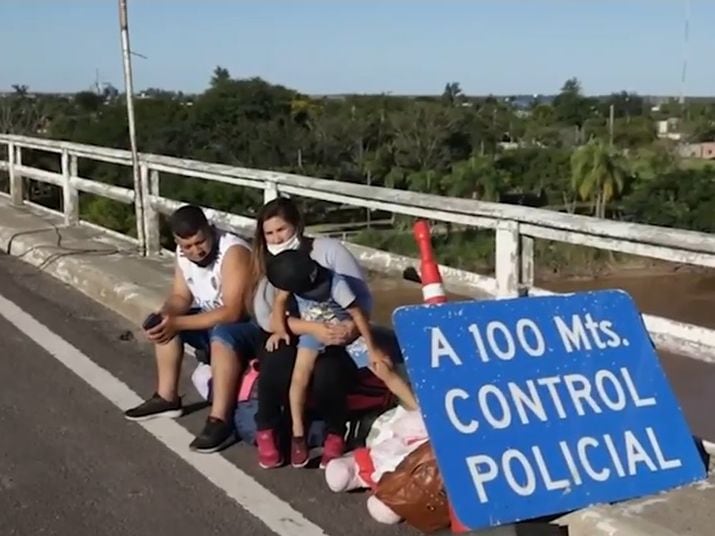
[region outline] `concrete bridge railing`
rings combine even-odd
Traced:
[[[715,236],[709,234],[640,224],[620,222],[533,208],[424,194],[277,172],[245,168],[144,153],[139,155],[140,181],[137,188],[129,189],[78,176],[78,160],[83,159],[129,166],[133,165],[130,151],[61,141],[0,134],[0,170],[8,173],[11,201],[19,206],[25,203],[24,177],[54,185],[62,190],[62,211],[66,225],[93,225],[79,220],[79,192],[87,192],[134,206],[137,217],[137,239],[122,235],[125,239],[135,241],[142,255],[160,254],[159,214],[168,214],[180,206],[181,202],[161,196],[159,188],[161,172],[262,190],[266,201],[283,194],[475,227],[494,230],[496,235],[495,272],[493,277],[441,266],[447,288],[490,296],[511,297],[527,292],[532,295],[547,294],[546,290],[534,287],[534,239],[542,239],[706,267],[715,267]],[[661,348],[709,362],[715,362],[715,330],[651,315],[644,315],[644,321],[656,344]],[[348,243],[347,245],[367,268],[385,273],[399,273],[417,263],[414,259],[367,247]],[[206,208],[209,217],[219,225],[242,234],[253,233],[254,222],[251,218]],[[57,154],[60,164],[60,173],[23,165],[23,149]]]

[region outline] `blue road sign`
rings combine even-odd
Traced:
[[[460,521],[473,530],[650,494],[703,479],[706,472],[689,429],[662,370],[635,303],[626,292],[610,290],[567,295],[398,307],[392,318],[450,500]]]

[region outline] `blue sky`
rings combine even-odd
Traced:
[[[260,0],[129,0],[132,48],[149,59],[134,58],[135,88],[158,87],[192,92],[204,90],[216,65],[224,66],[236,77],[258,76],[309,93],[373,92],[414,93],[440,93],[447,81],[459,81],[467,94],[549,93],[557,91],[565,79],[577,75],[588,94],[625,89],[654,94],[676,94],[680,91],[685,0],[332,0]],[[0,0],[0,91],[21,82],[38,91],[73,91],[89,88],[99,68],[100,78],[122,88],[122,70],[116,0]],[[715,0],[692,0],[687,94],[715,96]]]

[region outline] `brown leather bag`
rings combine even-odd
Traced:
[[[426,442],[411,453],[399,464],[393,472],[385,473],[377,485],[375,493],[377,497],[406,521],[410,525],[425,533],[433,532],[450,526],[450,520],[448,503],[443,481],[438,468],[434,454],[429,443]]]

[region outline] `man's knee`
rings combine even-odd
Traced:
[[[180,359],[183,355],[183,343],[179,336],[175,336],[175,337],[166,342],[162,343],[154,342],[154,351],[157,358],[163,360],[168,358],[175,359]]]
[[[242,359],[231,341],[218,337],[213,337],[210,342],[210,350],[211,362],[213,362],[217,359],[229,359],[239,361]]]
[[[240,322],[242,323],[224,324],[218,325],[211,329],[210,336],[212,354],[214,346],[221,352],[230,351],[244,362],[255,357],[258,349],[259,330],[255,324],[250,322]]]

